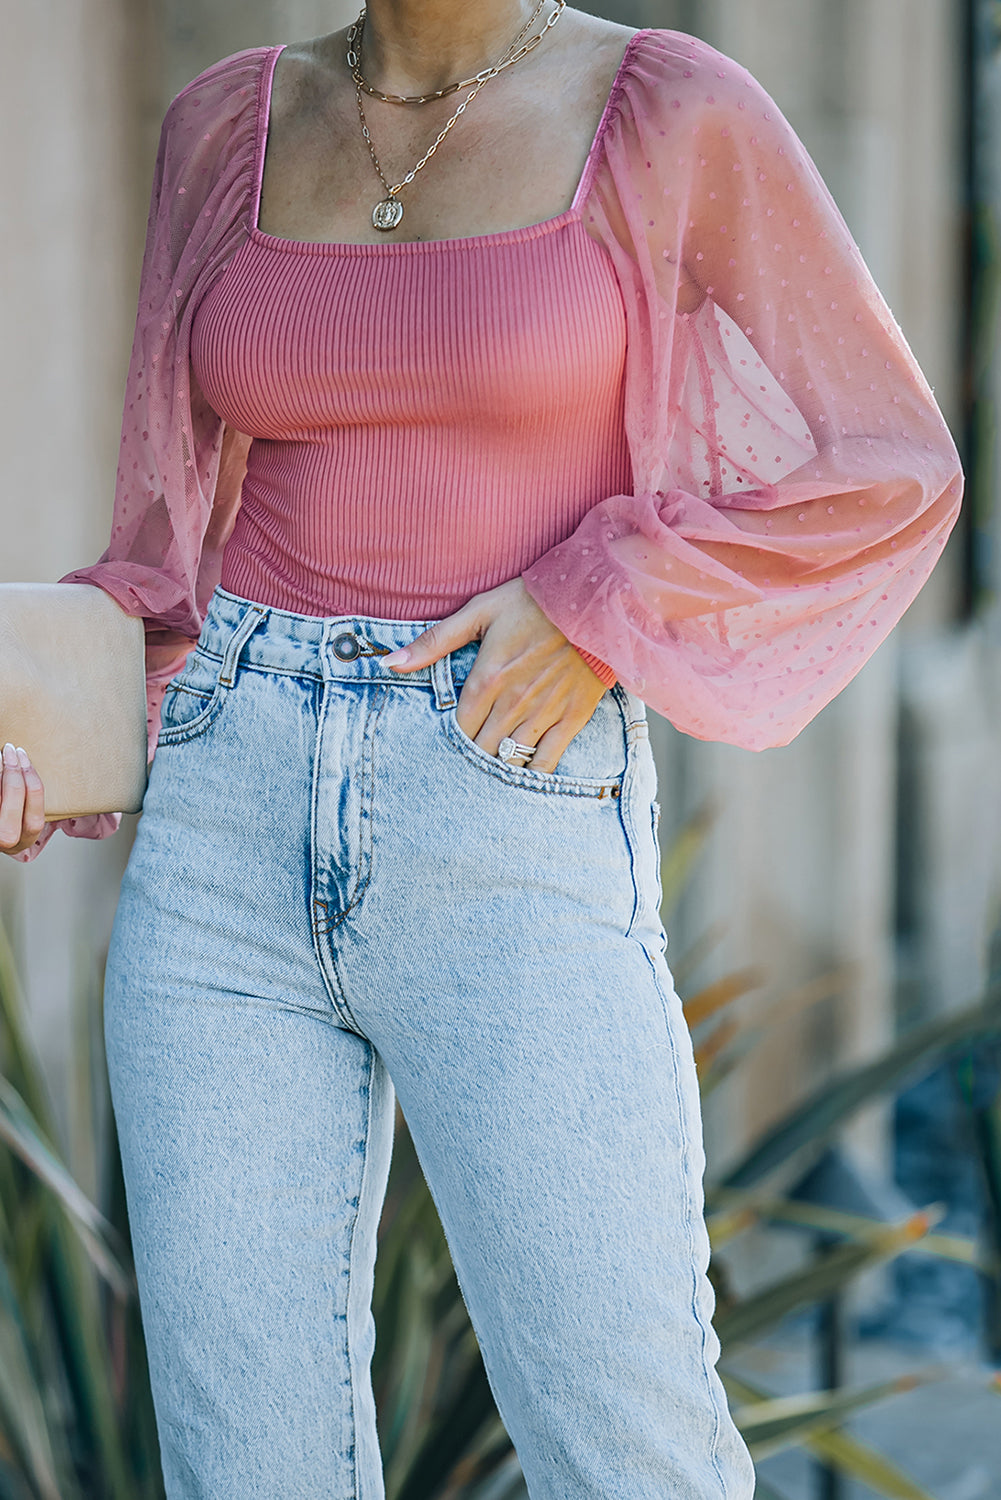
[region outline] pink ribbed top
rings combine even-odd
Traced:
[[[163,122],[154,175],[109,541],[103,557],[66,578],[103,587],[128,613],[145,618],[151,749],[163,691],[197,640],[228,543],[227,581],[261,570],[260,590],[308,578],[323,599],[422,614],[491,579],[478,532],[494,528],[493,564],[508,573],[536,549],[522,577],[533,598],[575,646],[610,664],[620,682],[687,734],[755,749],[787,744],[858,672],[922,587],[957,517],[962,484],[957,452],[930,390],[823,182],[774,100],[735,62],[684,33],[643,30],[630,39],[570,215],[527,234],[413,247],[301,248],[255,233],[276,47],[256,48],[219,60],[178,93]],[[373,545],[383,568],[421,557],[428,569],[388,601],[381,577],[357,572]],[[594,336],[604,321],[621,352],[626,324],[624,421],[630,462],[620,447],[618,355]],[[193,377],[192,327],[199,312],[200,375],[238,426],[223,420]],[[293,493],[281,460],[316,478],[326,460],[325,484]],[[222,304],[240,277],[248,294],[223,336]],[[406,338],[379,305],[384,286],[407,312]],[[296,377],[281,397],[300,411],[274,406],[282,360]],[[609,424],[577,419],[581,390]],[[338,427],[313,417],[336,406],[353,419]],[[548,403],[546,438],[539,437],[532,400]],[[310,538],[322,513],[329,552]],[[294,529],[275,507],[295,500]],[[469,343],[470,327],[498,334]],[[491,385],[494,359],[507,378]]]
[[[447,615],[477,593],[518,575],[573,530],[597,501],[628,488],[631,475],[623,418],[625,319],[619,286],[608,257],[573,210],[537,226],[468,239],[377,245],[311,243],[275,238],[255,228],[197,309],[192,330],[191,367],[210,405],[230,424],[253,438],[237,521],[222,560],[222,586],[263,603],[312,614],[359,614],[426,621]]]
[[[540,555],[521,574],[534,600],[582,652],[592,651],[619,680],[686,734],[756,750],[787,744],[855,676],[922,588],[956,520],[963,481],[953,441],[918,365],[801,141],[765,90],[738,64],[696,39],[678,32],[640,31],[629,42],[570,214],[536,230],[439,245],[311,248],[271,240],[255,229],[276,48],[255,48],[220,60],[185,87],[170,105],[160,136],[123,417],[113,523],[106,553],[64,578],[103,587],[129,613],[146,619],[149,726],[152,749],[164,688],[196,641],[227,548],[225,578],[234,583],[259,569],[260,590],[283,582],[277,553],[263,544],[283,542],[285,566],[310,563],[310,586],[336,587],[353,609],[384,589],[383,574],[358,575],[369,545],[411,598],[403,559],[424,558],[424,609],[493,576],[475,554],[481,527],[500,549],[490,555],[512,573],[534,545]],[[280,413],[268,383],[285,360],[304,411],[338,403],[356,419],[336,431],[322,422],[294,439],[267,428]],[[319,288],[342,278],[353,299],[336,312],[328,289],[323,336],[356,355],[352,368],[329,357],[303,305],[293,305],[291,286],[325,305]],[[316,476],[326,447],[334,491],[297,492],[294,529],[276,527],[292,495],[278,459]],[[393,443],[428,479],[440,472],[418,413],[452,455],[445,488],[419,484],[384,458]],[[192,325],[201,312],[198,368],[220,409],[266,418],[259,439],[217,413],[192,378]],[[410,276],[405,339],[373,294]],[[400,372],[419,372],[406,433],[387,417],[402,407]],[[219,312],[238,276],[257,300],[237,307],[227,335]],[[68,831],[104,836],[114,818],[71,820]],[[539,438],[530,399],[548,402],[547,439]],[[449,404],[477,421],[460,430],[445,419]],[[630,459],[622,448],[621,350]],[[576,420],[582,390],[601,420]],[[277,330],[297,326],[303,334],[292,353]],[[508,380],[492,385],[490,359],[501,356]],[[331,542],[321,555],[307,525]],[[470,328],[503,336],[468,342]]]

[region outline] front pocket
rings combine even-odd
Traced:
[[[622,719],[617,705],[609,698],[610,712],[605,707],[606,699],[600,701],[596,714],[603,710],[597,724],[594,716],[572,740],[554,773],[547,773],[527,767],[512,766],[487,752],[468,736],[458,724],[455,707],[441,713],[442,728],[450,743],[473,765],[513,787],[544,794],[609,799],[617,799],[620,795],[626,756]],[[582,763],[595,769],[608,766],[609,775],[576,774]],[[569,772],[562,768],[568,761],[571,767]]]
[[[211,726],[221,709],[225,690],[219,680],[221,662],[196,648],[189,657],[182,672],[168,683],[162,705],[158,746],[185,742],[203,733]]]

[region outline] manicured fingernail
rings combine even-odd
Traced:
[[[23,770],[32,768],[30,758],[23,747],[16,747],[16,753],[19,764]]]
[[[384,664],[391,667],[405,665],[410,659],[410,652],[404,648],[391,653],[383,658]]]
[[[14,746],[11,742],[6,742],[3,747],[3,765],[13,767],[18,766],[18,759],[16,750]]]

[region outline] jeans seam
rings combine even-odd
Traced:
[[[300,678],[306,681],[320,682],[324,680],[322,671],[313,671],[300,667],[284,667],[278,664],[248,661],[242,661],[240,665],[241,672],[252,672],[263,675],[274,675],[295,678]]]
[[[619,803],[619,819],[628,853],[633,896],[633,904],[624,935],[628,938],[632,938],[641,910],[641,894],[639,877],[637,867],[638,851],[630,827],[630,821],[627,810],[628,796],[628,782],[624,788],[626,795],[620,796]]]
[[[633,814],[634,786],[638,775],[632,732],[638,723],[642,723],[645,729],[645,721],[637,721],[631,718],[628,701],[620,685],[616,684],[612,691],[620,713],[626,750],[626,761],[618,803],[618,815],[629,857],[630,873],[633,890],[633,906],[624,934],[628,938],[632,937],[641,914],[643,905],[639,866],[641,851]]]
[[[726,1500],[728,1489],[719,1461],[719,1445],[723,1422],[718,1399],[713,1387],[708,1351],[709,1331],[698,1307],[698,1267],[694,1229],[695,1207],[692,1186],[692,1168],[689,1137],[686,1132],[684,1149],[685,1217],[691,1273],[691,1303],[693,1318],[701,1333],[701,1361],[704,1380],[714,1420],[714,1425],[709,1447],[709,1458],[719,1483],[721,1496]],[[673,1085],[679,1121],[685,1118],[685,1104],[680,1082],[677,1042],[668,1012],[662,977],[653,958],[644,948],[659,994],[670,1046]]]
[[[375,787],[375,736],[378,722],[386,701],[386,688],[382,687],[369,708],[363,733],[361,806],[359,812],[359,857],[357,882],[344,908],[328,921],[327,932],[331,932],[345,921],[352,911],[357,908],[371,882],[374,857],[372,822],[374,815]],[[367,830],[363,837],[361,829]]]
[[[369,1146],[371,1131],[375,1061],[375,1048],[368,1042],[369,1051],[362,1164],[358,1185],[357,1200],[350,1230],[347,1260],[348,1264],[347,1285],[345,1300],[345,1343],[351,1401],[352,1459],[354,1500],[361,1500],[359,1460],[357,1396],[354,1366],[352,1356],[351,1307],[350,1295],[356,1232],[360,1216],[369,1162]]]
[[[382,686],[369,706],[363,733],[361,788],[361,806],[359,812],[359,857],[356,882],[344,907],[331,915],[330,904],[316,897],[317,828],[318,760],[322,750],[322,735],[326,704],[322,701],[317,727],[310,805],[310,873],[309,916],[314,952],[323,982],[334,1011],[344,1026],[360,1036],[364,1035],[346,999],[334,955],[327,943],[325,952],[321,939],[331,935],[360,904],[372,879],[373,857],[372,823],[374,808],[374,744],[376,727],[387,697],[387,690]]]
[[[360,1030],[344,998],[333,954],[328,951],[324,953],[321,938],[332,931],[333,924],[328,916],[329,904],[316,898],[317,880],[317,810],[319,779],[318,773],[322,744],[323,723],[326,710],[325,694],[321,699],[317,720],[310,793],[310,827],[308,917],[313,949],[322,982],[334,1013],[345,1028],[361,1036]],[[336,988],[331,978],[331,969],[338,982]],[[319,915],[321,908],[325,916]]]
[[[320,937],[326,934],[315,924],[313,930],[314,948],[321,979],[336,1017],[342,1028],[367,1041],[368,1039],[362,1030],[347,1001],[336,957],[329,949],[325,956],[320,953]]]

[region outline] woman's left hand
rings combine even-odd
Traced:
[[[530,763],[534,770],[552,772],[575,734],[589,721],[606,688],[576,650],[534,602],[520,577],[473,597],[465,606],[422,633],[404,650],[385,657],[385,664],[403,672],[426,666],[473,640],[481,640],[476,659],[461,689],[456,714],[460,728],[489,754],[494,755],[505,736],[538,748]]]

